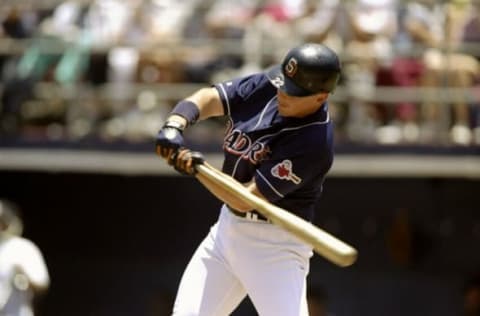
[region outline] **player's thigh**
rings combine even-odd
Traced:
[[[178,316],[224,316],[229,314],[236,308],[246,295],[244,288],[230,270],[215,247],[213,241],[212,236],[209,235],[202,243],[197,250],[188,265],[182,277],[174,305],[173,315]]]
[[[308,315],[306,300],[306,277],[309,271],[309,262],[312,255],[312,249],[286,231],[274,225],[246,225],[241,228],[248,239],[239,244],[237,252],[242,252],[244,255],[238,256],[234,266],[259,314],[263,316],[300,316]],[[255,234],[249,230],[254,230]]]
[[[259,314],[263,316],[273,316],[277,315],[288,316],[308,316],[308,311],[306,297],[306,277],[308,268],[293,260],[287,261],[273,262],[269,264],[269,269],[258,271],[256,278],[252,275],[249,279],[248,285],[245,285],[252,301]]]

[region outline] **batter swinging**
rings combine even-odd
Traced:
[[[290,50],[281,64],[266,71],[201,89],[178,103],[156,137],[156,152],[183,174],[195,174],[194,164],[203,162],[202,154],[184,148],[182,131],[199,120],[215,116],[228,115],[229,121],[223,146],[225,157],[222,171],[242,183],[254,194],[309,221],[313,219],[315,202],[320,196],[324,179],[333,161],[333,127],[328,112],[327,97],[335,88],[340,75],[340,63],[336,53],[322,44],[303,44]],[[197,177],[207,189],[225,203],[221,209],[219,218],[194,254],[183,275],[174,305],[173,315],[184,316],[190,315],[223,316],[230,314],[248,294],[259,314],[263,316],[291,316],[308,315],[306,299],[306,281],[312,249],[285,230],[270,223],[267,219],[219,186],[198,174]]]

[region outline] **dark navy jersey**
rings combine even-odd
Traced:
[[[314,205],[321,192],[324,178],[331,166],[333,159],[333,126],[328,113],[328,103],[324,104],[317,112],[302,118],[282,117],[277,110],[277,89],[262,72],[215,85],[220,95],[224,108],[224,112],[229,118],[223,149],[225,154],[225,158],[222,170],[240,182],[247,183],[254,180],[260,192],[272,203],[310,221],[313,219]]]

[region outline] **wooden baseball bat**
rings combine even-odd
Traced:
[[[344,267],[352,265],[355,261],[357,257],[357,251],[351,246],[340,240],[316,226],[291,213],[260,198],[248,191],[242,184],[205,162],[196,166],[196,170],[202,175],[212,181],[223,186],[229,192],[239,198],[276,224],[290,232],[297,237],[313,247],[315,252],[339,266]]]

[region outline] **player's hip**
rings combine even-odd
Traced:
[[[310,258],[312,254],[312,248],[296,237],[284,229],[267,221],[254,216],[242,217],[237,215],[230,210],[227,206],[223,205],[220,214],[218,224],[218,231],[224,243],[231,244],[242,247],[251,248],[262,248],[264,249],[273,248],[277,251],[284,249],[286,251],[292,251],[305,258]]]

